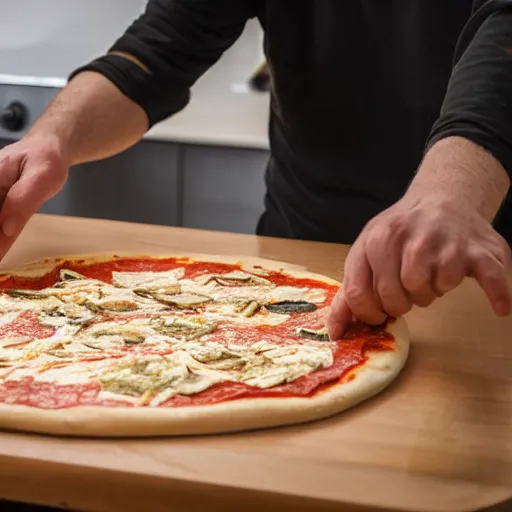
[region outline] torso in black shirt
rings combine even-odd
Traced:
[[[267,172],[266,211],[258,227],[258,234],[352,244],[367,221],[401,198],[418,167],[427,141],[451,134],[467,137],[494,153],[512,175],[512,88],[512,60],[505,49],[512,46],[512,0],[149,0],[146,11],[110,49],[136,55],[151,71],[150,75],[125,59],[109,54],[82,68],[101,72],[146,110],[151,125],[187,106],[190,87],[239,36],[248,18],[258,17],[265,33],[265,49],[272,76],[272,92],[270,130],[271,157]],[[457,75],[456,86],[451,88],[440,119],[437,123],[452,70],[456,48],[461,32],[473,47]],[[512,243],[512,208],[506,205],[496,227]],[[477,43],[473,37],[481,24],[486,26]]]
[[[452,68],[454,49],[461,31],[470,16],[471,0],[398,0],[392,1],[370,0],[333,1],[283,0],[263,2],[259,16],[266,33],[266,50],[273,79],[270,137],[272,155],[267,174],[266,212],[259,227],[260,234],[345,243],[352,243],[367,221],[397,200],[404,192],[419,164],[428,134],[438,116]]]

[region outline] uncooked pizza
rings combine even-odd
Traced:
[[[45,260],[0,273],[0,424],[2,428],[52,434],[86,436],[139,436],[213,434],[306,422],[336,414],[380,392],[398,375],[408,357],[409,337],[404,319],[391,319],[379,328],[354,323],[341,340],[329,340],[324,323],[332,300],[340,285],[337,281],[285,264],[256,259],[203,256],[143,256],[106,254]]]

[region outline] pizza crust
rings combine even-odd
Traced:
[[[368,363],[353,372],[354,377],[310,397],[276,398],[257,398],[239,399],[212,405],[193,406],[174,408],[133,408],[90,406],[80,406],[68,409],[48,410],[19,405],[0,404],[0,428],[66,436],[113,437],[143,437],[216,434],[268,428],[308,422],[333,416],[366,400],[381,392],[397,377],[407,360],[410,344],[409,332],[405,320],[400,318],[390,324],[388,330],[396,339],[396,350],[391,352],[373,352],[368,354]]]

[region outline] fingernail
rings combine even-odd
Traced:
[[[16,232],[17,227],[16,222],[14,218],[8,218],[3,222],[2,226],[2,230],[5,236],[10,237],[14,236]]]

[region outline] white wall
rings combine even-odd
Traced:
[[[140,13],[146,4],[146,0],[0,0],[0,74],[66,78],[73,69],[103,53],[110,45]],[[208,75],[213,78],[216,74],[219,78],[227,73],[234,81],[243,80],[248,72],[257,65],[261,57],[261,34],[259,28],[255,23],[251,23],[241,39],[216,68]]]
[[[66,77],[75,67],[102,53],[141,11],[146,2],[142,0],[0,0],[0,74],[7,74],[37,76]]]

